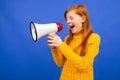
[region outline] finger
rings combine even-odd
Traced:
[[[53,43],[48,43],[48,46],[51,47],[55,47]]]
[[[57,33],[53,32],[50,34],[54,35]]]
[[[54,36],[55,34],[55,32],[51,32],[53,33],[49,33],[48,36]]]
[[[47,43],[54,43],[54,40],[47,40]]]
[[[47,39],[53,39],[54,37],[49,35],[48,34]]]

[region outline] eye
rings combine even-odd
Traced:
[[[72,20],[75,18],[71,17],[68,19]]]
[[[65,19],[67,20],[73,20],[75,18],[71,16],[70,16]]]

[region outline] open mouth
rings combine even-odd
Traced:
[[[73,24],[70,28],[72,28],[70,29],[74,28],[74,26]]]

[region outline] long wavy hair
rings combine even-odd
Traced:
[[[82,46],[81,53],[80,51],[80,56],[84,56],[86,52],[86,47],[85,47],[87,40],[91,33],[93,33],[92,27],[91,27],[89,18],[87,8],[83,5],[74,5],[70,7],[65,11],[64,16],[66,20],[66,14],[71,11],[76,11],[74,12],[78,15],[80,15],[80,16],[85,18],[85,22],[84,20],[82,27],[82,32],[83,38],[82,42],[78,47]],[[70,32],[69,37],[70,38],[68,38],[66,43],[69,45],[69,44],[72,39],[74,34],[71,33],[73,32],[69,31]],[[77,49],[79,48],[74,49],[75,52],[77,52]]]

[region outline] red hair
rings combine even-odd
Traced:
[[[85,22],[84,20],[82,28],[83,30],[82,29],[83,36],[83,38],[82,43],[78,46],[79,48],[82,44],[82,49],[80,53],[80,56],[84,56],[86,52],[86,46],[85,48],[86,42],[91,33],[93,33],[92,27],[91,27],[89,18],[87,8],[83,5],[74,5],[70,7],[65,11],[64,16],[66,20],[66,14],[71,11],[75,11],[76,14],[82,16],[80,17],[84,17],[85,18]],[[73,35],[70,30],[70,35],[68,39],[67,40],[67,44],[69,44],[73,37]],[[73,50],[75,51],[76,52],[78,48]]]

